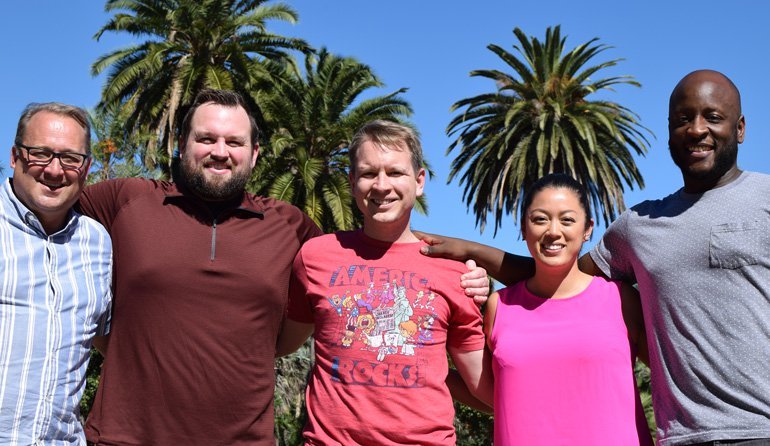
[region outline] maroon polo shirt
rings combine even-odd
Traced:
[[[111,332],[100,384],[85,430],[89,441],[99,444],[184,445],[274,445],[273,424],[274,357],[276,339],[286,310],[289,278],[293,259],[303,242],[322,233],[312,220],[295,207],[276,200],[245,194],[242,201],[215,215],[196,197],[181,193],[173,183],[139,179],[122,179],[105,182],[86,188],[79,205],[83,213],[100,221],[112,236],[114,256],[114,299]]]

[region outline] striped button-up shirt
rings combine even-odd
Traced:
[[[71,211],[66,227],[54,234],[47,235],[38,219],[14,196],[9,179],[0,186],[0,445],[43,445],[86,444],[79,418],[79,401],[85,386],[85,374],[93,336],[107,334],[111,301],[111,240],[103,227],[93,220]]]

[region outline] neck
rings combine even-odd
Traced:
[[[742,172],[737,166],[734,166],[717,179],[702,179],[692,178],[685,176],[683,177],[684,183],[684,191],[688,193],[703,193],[709,190],[718,188],[726,185],[732,182],[738,178]]]
[[[395,227],[379,224],[375,222],[364,223],[363,230],[364,234],[373,239],[391,243],[402,243],[417,242],[419,239],[414,235],[409,227],[408,222],[404,225],[400,225]]]
[[[220,201],[202,201],[209,210],[214,217],[218,215],[225,210],[234,208],[238,206],[241,202],[241,200],[236,200],[232,200]]]
[[[571,266],[563,267],[549,267],[542,265],[536,265],[536,270],[535,275],[526,282],[527,289],[532,293],[540,297],[557,299],[571,297],[580,293],[590,283],[592,276],[585,274],[578,269],[577,262],[573,262]]]
[[[59,231],[65,227],[70,213],[69,209],[62,212],[57,212],[56,215],[41,215],[40,213],[32,211],[34,213],[47,235],[51,235]],[[10,182],[11,186],[11,189],[15,197],[29,210],[31,210],[28,204],[16,194],[14,187],[12,178]]]
[[[44,230],[47,235],[51,235],[63,229],[66,224],[68,213],[63,216],[54,218],[42,218],[38,214],[37,216]]]

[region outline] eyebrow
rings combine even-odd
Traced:
[[[528,213],[538,212],[547,213],[544,209],[538,208],[533,208],[528,211]],[[563,215],[569,213],[578,213],[578,211],[577,210],[573,210],[569,209],[571,210],[565,210],[559,213],[559,215]]]
[[[220,135],[214,132],[206,130],[199,131],[192,131],[191,134],[194,138],[209,137],[216,139],[222,137],[228,141],[236,140],[237,141],[245,144],[248,138],[247,136],[239,135],[231,135],[233,134],[225,135]]]
[[[71,153],[75,154],[88,155],[88,151],[84,148],[85,149],[66,148],[58,149],[54,149],[46,145],[39,145],[41,146],[36,145],[22,144],[17,143],[13,144],[20,148],[19,146],[23,146],[24,148],[41,149],[49,150],[49,151],[57,153]],[[81,152],[82,149],[85,152]]]

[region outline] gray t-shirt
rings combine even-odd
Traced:
[[[638,282],[650,350],[653,400],[660,445],[670,445],[726,439],[770,438],[770,176],[745,171],[733,183],[701,194],[688,194],[681,190],[661,200],[646,201],[625,212],[613,223],[590,255],[601,270],[612,279]]]

